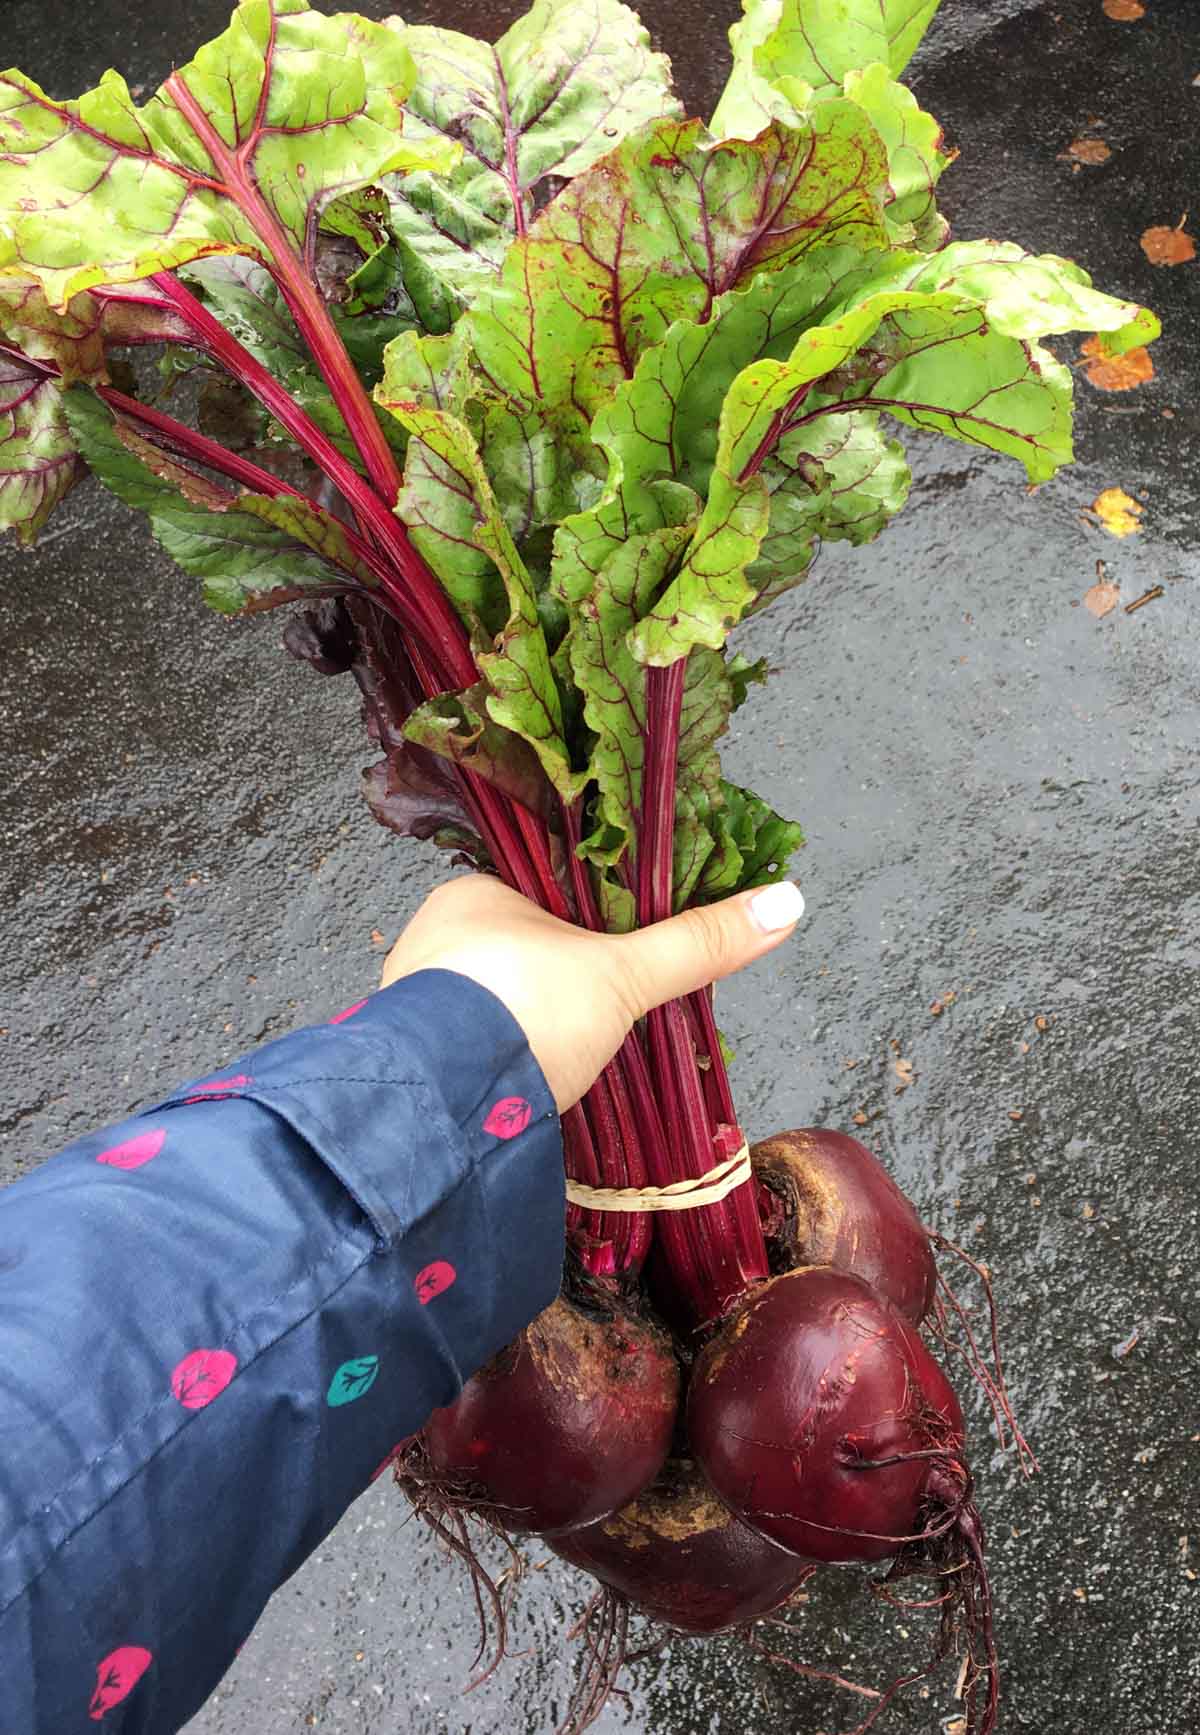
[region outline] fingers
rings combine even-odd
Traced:
[[[389,953],[382,969],[381,986],[386,987],[400,977],[437,961],[438,955],[447,956],[500,935],[520,934],[531,919],[554,920],[492,876],[475,873],[454,877],[435,888],[413,915]]]
[[[619,939],[624,964],[633,988],[635,1017],[667,1001],[692,992],[740,969],[772,950],[790,935],[805,909],[800,889],[791,882],[781,882],[691,911]]]

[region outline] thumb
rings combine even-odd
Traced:
[[[804,911],[804,899],[797,885],[784,881],[739,894],[717,903],[693,909],[621,938],[625,964],[631,983],[638,1017],[669,1000],[686,995],[739,970],[778,946],[793,930]]]

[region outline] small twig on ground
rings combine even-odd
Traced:
[[[1160,583],[1150,588],[1140,596],[1126,605],[1124,612],[1131,614],[1148,603],[1159,598],[1164,595],[1164,586]]]

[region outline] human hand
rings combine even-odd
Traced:
[[[519,1023],[554,1095],[560,1113],[582,1098],[640,1017],[653,1008],[735,972],[773,949],[791,933],[805,906],[798,887],[786,882],[743,893],[624,936],[600,935],[561,921],[491,877],[471,876],[453,880],[435,890],[417,912],[389,954],[383,970],[382,986],[424,969],[444,969],[462,974],[494,993]]]

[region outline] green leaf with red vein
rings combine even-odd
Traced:
[[[728,79],[709,124],[716,137],[753,138],[775,119],[793,125],[808,104],[802,100],[798,106],[782,94],[771,80],[756,71],[756,57],[778,28],[783,0],[743,0],[743,17],[731,26],[728,33],[732,52],[732,65]]]
[[[306,369],[320,385],[320,380],[279,287],[265,267],[252,258],[234,255],[196,260],[179,273],[233,336],[289,389],[300,382]]]
[[[545,817],[551,805],[550,787],[534,751],[521,736],[498,724],[489,713],[491,695],[485,682],[458,693],[440,695],[415,708],[403,727],[407,740],[481,777],[534,812]]]
[[[199,290],[202,299],[222,324],[271,374],[344,455],[361,470],[363,458],[347,428],[343,415],[298,331],[282,293],[269,271],[256,260],[239,254],[193,261],[181,275]],[[333,312],[334,322],[363,382],[372,387],[381,376],[385,346],[407,328],[405,319],[368,313],[354,317]],[[402,455],[406,441],[395,419],[380,411],[377,417],[395,450]]]
[[[706,324],[677,320],[660,344],[646,351],[631,380],[623,381],[592,423],[592,438],[607,456],[609,467],[605,498],[598,511],[620,493],[627,511],[641,504],[647,490],[669,479],[702,497],[707,491],[716,455],[721,406],[736,376],[753,360],[763,357],[787,358],[801,333],[820,319],[821,311],[836,301],[864,268],[864,256],[853,247],[816,250],[797,266],[762,276],[716,301]]]
[[[803,579],[819,542],[845,540],[860,545],[874,539],[906,501],[911,479],[902,444],[881,434],[878,414],[866,412],[853,416],[833,417],[787,434],[761,472],[771,498],[769,528],[746,576],[756,595],[752,607],[755,611]]]
[[[82,472],[61,400],[63,385],[78,380],[102,383],[108,379],[108,349],[122,345],[177,340],[185,333],[173,314],[134,292],[125,299],[110,301],[87,293],[76,296],[62,313],[51,308],[39,282],[16,274],[10,262],[7,275],[0,275],[0,527],[15,529],[21,542],[31,544],[51,513]]]
[[[488,711],[493,721],[513,730],[533,746],[554,786],[568,799],[578,791],[564,735],[562,709],[541,624],[535,591],[497,502],[473,432],[463,416],[469,386],[458,356],[461,346],[457,336],[417,338],[409,333],[388,348],[384,378],[376,392],[379,403],[399,420],[410,435],[402,490],[396,508],[415,545],[430,563],[475,639],[475,660],[489,688]]]
[[[987,308],[949,294],[884,293],[819,334],[807,333],[788,367],[800,368],[775,433],[769,433],[762,418],[775,384],[762,396],[760,382],[747,378],[728,403],[731,460],[740,476],[755,459],[749,443],[758,428],[773,441],[794,427],[855,409],[884,407],[897,419],[920,428],[934,428],[958,440],[1016,457],[1025,466],[1030,482],[1044,481],[1072,457],[1070,419],[1070,374],[1048,351],[1006,335],[989,320]],[[853,349],[842,355],[839,328],[856,332]],[[806,402],[790,408],[797,386]],[[804,377],[814,362],[821,368],[815,379]]]
[[[950,226],[936,207],[936,185],[944,169],[953,161],[954,153],[944,150],[942,129],[933,117],[921,109],[911,91],[891,77],[886,66],[879,63],[845,74],[844,95],[862,108],[885,143],[888,155],[890,184],[893,196],[884,215],[897,242],[909,242],[928,253],[945,245]]]
[[[22,544],[31,545],[55,507],[82,473],[74,439],[62,407],[62,391],[56,379],[17,355],[0,348],[0,528],[14,528]]]
[[[746,581],[752,593],[743,610],[749,614],[805,580],[818,549],[815,506],[819,487],[802,468],[793,469],[773,459],[764,464],[760,475],[768,496],[767,527],[756,552],[746,567]]]
[[[839,293],[848,275],[861,271],[864,257],[853,247],[821,249],[787,270],[765,275],[718,300],[706,325],[677,320],[661,344],[645,352],[632,380],[623,382],[593,423],[593,438],[610,460],[606,495],[593,511],[568,520],[559,532],[554,580],[565,601],[586,594],[589,582],[634,522],[641,529],[657,510],[665,489],[697,502],[709,494],[702,529],[687,557],[687,565],[703,576],[710,603],[719,596],[734,619],[753,603],[756,589],[745,574],[768,531],[772,478],[768,475],[747,490],[713,475],[722,403],[732,383],[747,365],[760,356],[787,358],[801,333]],[[801,576],[811,555],[815,531],[811,519],[803,538],[783,537],[783,523],[776,523],[775,561],[793,559],[793,577]],[[716,624],[712,630],[687,642],[720,646],[725,630]],[[691,627],[680,623],[685,638]],[[723,505],[728,516],[716,518]]]
[[[794,106],[803,110],[808,99],[841,93],[844,76],[880,61],[893,76],[905,69],[941,0],[743,0],[743,19],[729,31],[734,63],[729,81],[713,117],[714,131],[735,134],[747,129],[750,136],[771,116],[780,113],[780,80],[793,81],[787,95]]]
[[[589,771],[598,788],[595,809],[596,830],[583,846],[590,859],[607,864],[619,860],[635,835],[645,751],[645,669],[632,658],[627,643],[629,632],[649,609],[691,534],[686,527],[660,529],[625,540],[603,567],[589,596],[577,605],[568,642],[572,672],[584,701],[584,718],[594,737]]]
[[[871,386],[884,379],[896,395],[887,400],[895,415],[906,416],[899,390],[920,390],[923,424],[1027,456],[1033,471],[1050,473],[1068,455],[1070,380],[1049,356],[1044,357],[1049,378],[1036,371],[1037,363],[1017,340],[988,334],[982,311],[949,297],[921,297],[893,291],[872,297],[833,323],[806,331],[786,361],[758,360],[739,374],[724,400],[714,477],[695,538],[695,550],[635,635],[635,653],[650,663],[668,665],[696,644],[719,645],[754,601],[754,585],[748,575],[770,523],[770,498],[762,468],[792,427],[807,427],[820,418],[871,408]],[[932,379],[898,376],[887,347],[905,357],[935,352]],[[869,339],[878,342],[872,356],[857,356]],[[925,402],[930,393],[941,406]],[[957,344],[954,358],[944,351]]]
[[[540,0],[492,46],[441,26],[417,25],[403,36],[416,64],[416,81],[405,103],[406,129],[412,139],[452,140],[464,147],[460,163],[446,175],[413,173],[390,182],[395,233],[422,273],[413,290],[431,329],[443,329],[498,272],[509,240],[524,230],[558,179],[577,176],[645,120],[678,114],[667,57],[651,52],[647,32],[633,12],[612,0],[578,0],[570,6]]]
[[[570,613],[591,591],[605,565],[630,538],[677,525],[695,525],[702,504],[694,490],[668,479],[628,486],[611,484],[598,505],[564,519],[555,533],[549,583],[551,591]]]
[[[176,313],[139,285],[133,285],[112,297],[80,293],[61,311],[51,308],[41,284],[10,265],[0,273],[0,340],[34,361],[50,364],[64,384],[75,382],[103,383],[108,380],[107,353],[112,348],[144,343],[185,342],[188,332]]]
[[[782,73],[805,80],[817,94],[840,87],[845,74],[880,61],[896,76],[905,69],[942,0],[782,0],[777,26],[755,58],[757,67],[768,74]]]
[[[770,524],[770,497],[764,478],[757,474],[744,482],[732,478],[719,466],[713,473],[709,495],[682,568],[650,614],[639,625],[631,638],[635,656],[651,665],[668,666],[700,644],[719,649],[731,629],[755,601],[755,591],[745,574],[757,557]]]
[[[378,394],[381,405],[399,397],[456,414],[470,427],[496,503],[515,543],[522,551],[538,533],[593,502],[601,491],[603,467],[583,419],[573,406],[522,405],[495,394],[485,380],[471,371],[465,328],[449,335],[420,337],[408,332],[390,346],[385,355],[386,381]],[[457,542],[446,558],[479,571],[474,553]],[[400,503],[400,515],[407,521],[410,509],[423,521],[425,497]],[[460,537],[463,507],[442,499],[454,512],[453,535]]]
[[[1161,332],[1160,322],[1149,309],[1093,289],[1090,276],[1074,263],[1054,255],[1031,255],[1015,244],[981,240],[953,244],[929,259],[898,254],[886,278],[876,277],[877,286],[889,285],[911,291],[941,291],[964,297],[985,307],[990,326],[1009,336],[1028,340],[1076,331],[1103,333],[1110,353],[1152,342]]]
[[[716,646],[755,599],[748,571],[767,524],[766,484],[761,470],[791,430],[882,407],[902,421],[1021,458],[1032,481],[1044,480],[1070,458],[1070,375],[1049,353],[1007,336],[990,324],[986,309],[952,294],[885,289],[869,295],[828,323],[805,330],[786,360],[766,358],[746,366],[727,393],[722,413],[716,465],[692,550],[676,578],[635,634],[635,653],[652,663],[667,665],[697,643]]]
[[[478,539],[477,531],[489,518],[500,519],[472,434],[462,418],[470,388],[463,345],[456,335],[423,338],[407,332],[386,351],[384,377],[375,392],[378,403],[409,435],[403,487],[396,508],[416,547],[430,563],[469,629],[480,623],[491,633],[499,630],[508,613],[506,592],[492,555]]]
[[[604,463],[590,437],[586,421],[573,406],[524,405],[481,391],[470,406],[470,418],[495,495],[510,532],[528,562],[532,554],[540,555],[539,566],[546,558],[535,542],[538,534],[595,503],[603,489]]]
[[[685,524],[630,537],[603,567],[590,595],[576,606],[569,642],[571,669],[584,699],[584,718],[592,737],[588,775],[596,783],[592,830],[580,848],[584,857],[601,869],[616,865],[634,847],[641,804],[643,768],[655,745],[646,735],[646,669],[630,652],[631,632],[650,609],[686,545],[690,532]],[[716,744],[727,728],[729,716],[759,671],[739,659],[728,665],[720,653],[697,649],[689,659],[685,675],[677,748],[674,893],[677,908],[686,904],[719,849],[731,884],[737,882],[743,866],[731,826],[723,819],[724,797]]]
[[[677,318],[708,319],[717,298],[763,272],[781,270],[816,248],[842,242],[864,251],[887,245],[881,202],[888,176],[884,146],[859,107],[831,101],[799,127],[771,126],[755,141],[713,141],[699,122],[656,122],[632,136],[608,157],[572,182],[508,252],[500,282],[480,294],[468,318],[483,369],[499,389],[524,401],[573,402],[588,415],[596,413]]]
[[[645,534],[666,524],[695,523],[713,471],[721,408],[726,392],[742,369],[759,356],[787,357],[799,336],[863,269],[864,256],[852,247],[819,249],[785,271],[762,275],[746,287],[719,299],[707,324],[677,320],[661,343],[645,352],[631,381],[624,381],[592,424],[592,437],[609,461],[605,494],[592,509],[565,519],[557,534],[551,584],[569,608],[588,595],[605,563],[630,535]],[[812,540],[809,534],[797,571],[807,564]],[[747,545],[744,552],[751,559],[757,550]]]
[[[722,780],[720,788],[721,803],[714,816],[714,849],[706,863],[698,885],[700,900],[725,897],[754,886],[772,883],[787,876],[791,858],[805,842],[801,826],[783,818],[753,792]]]
[[[459,154],[447,141],[408,141],[401,135],[401,105],[413,82],[414,67],[400,35],[350,13],[327,18],[299,0],[241,0],[228,29],[171,76],[143,107],[137,106],[123,78],[112,70],[77,101],[56,102],[16,69],[0,75],[0,210],[24,266],[43,282],[55,306],[94,284],[130,281],[214,253],[247,253],[266,258],[278,247],[304,248],[326,203],[401,167],[448,166]]]
[[[981,242],[952,246],[933,256],[897,254],[885,266],[866,260],[858,272],[830,272],[845,306],[818,309],[824,323],[804,330],[785,360],[767,352],[744,368],[724,395],[716,460],[693,545],[674,580],[633,635],[634,653],[653,664],[667,665],[698,643],[715,647],[755,601],[756,584],[766,584],[763,601],[786,585],[788,565],[805,557],[804,493],[775,469],[807,454],[830,469],[830,504],[813,503],[812,535],[845,534],[860,520],[866,537],[901,503],[906,479],[898,461],[831,430],[846,426],[845,418],[885,409],[900,421],[1019,458],[1033,483],[1045,480],[1071,458],[1071,374],[1031,338],[1082,328],[1113,331],[1121,343],[1156,335],[1158,322],[1143,308],[1094,292],[1085,273],[1057,258],[1028,256],[1017,247]],[[711,353],[736,354],[732,335],[755,307],[754,294],[722,306],[715,323],[731,331],[731,342]],[[751,544],[767,533],[767,511],[785,542],[761,555]],[[654,432],[647,412],[638,437]],[[687,344],[684,332],[667,343]]]
[[[677,785],[674,824],[672,860],[672,908],[677,912],[693,902],[701,876],[716,847],[713,831],[715,822],[712,798],[706,790],[681,782]]]
[[[75,443],[98,478],[124,502],[147,513],[154,536],[185,571],[204,580],[205,601],[222,613],[252,613],[304,596],[375,583],[371,574],[360,564],[339,521],[305,501],[285,495],[259,495],[218,485],[156,447],[119,419],[86,387],[73,387],[61,398]]]

